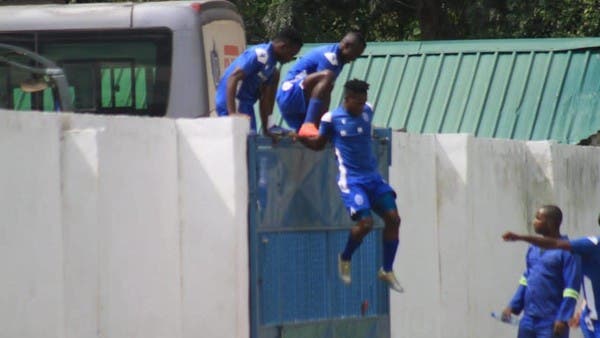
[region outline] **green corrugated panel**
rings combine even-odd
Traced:
[[[600,38],[574,39],[475,40],[471,41],[402,42],[369,43],[364,55],[343,69],[332,94],[332,109],[341,101],[341,84],[352,78],[366,79],[371,85],[369,96],[376,109],[374,125],[396,129],[405,128],[410,132],[425,133],[471,133],[478,136],[530,140],[552,139],[565,143],[575,143],[600,130]],[[311,44],[303,48],[300,55],[317,45]],[[283,67],[282,75],[289,69],[289,64]]]

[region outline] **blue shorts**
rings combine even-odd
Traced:
[[[283,82],[281,86],[277,89],[276,99],[281,115],[288,125],[288,126],[296,131],[298,131],[304,122],[306,115],[306,101],[304,91],[302,84],[303,79],[296,79]]]
[[[254,108],[254,104],[246,102],[238,102],[238,111],[250,117],[250,122],[251,130],[256,131],[256,122]],[[216,109],[218,116],[228,116],[228,112],[226,106],[221,105],[217,104]]]
[[[395,202],[396,194],[389,184],[380,177],[378,177],[361,182],[355,181],[344,183],[338,182],[342,199],[352,219],[356,221],[361,210],[374,210],[378,215],[382,215],[388,211],[397,209]]]
[[[600,321],[591,319],[589,309],[585,308],[582,312],[580,319],[580,327],[585,338],[600,338]]]

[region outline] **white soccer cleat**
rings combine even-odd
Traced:
[[[382,269],[384,268],[380,268],[378,272],[378,278],[388,284],[389,288],[397,292],[401,293],[405,292],[403,288],[400,284],[392,271],[387,272]]]
[[[341,254],[339,254],[338,257],[338,275],[342,282],[347,285],[351,283],[351,261],[346,261],[342,259]]]

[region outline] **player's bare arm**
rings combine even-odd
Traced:
[[[242,69],[238,67],[233,72],[227,80],[227,107],[228,115],[235,115],[238,113],[235,100],[238,86],[239,82],[244,79],[245,75]]]
[[[269,117],[272,113],[274,106],[276,89],[279,82],[279,72],[280,71],[276,70],[270,83],[261,85],[261,93],[259,103],[259,108],[261,123],[262,130],[265,135],[269,135]]]
[[[570,250],[571,246],[569,241],[547,237],[526,235],[521,235],[510,232],[505,232],[502,237],[506,241],[522,241],[527,242],[538,247],[546,249],[555,249]]]

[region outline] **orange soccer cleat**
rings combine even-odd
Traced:
[[[318,136],[318,130],[315,124],[313,123],[307,122],[302,125],[298,133],[299,136],[310,137]]]

